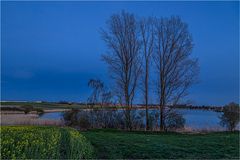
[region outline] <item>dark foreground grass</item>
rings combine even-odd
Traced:
[[[91,142],[95,149],[96,158],[100,159],[101,158],[106,159],[104,158],[119,159],[126,158],[131,159],[138,158],[136,159],[150,158],[148,159],[159,158],[169,159],[173,158],[176,159],[180,158],[197,159],[195,158],[204,159],[239,159],[239,132],[229,133],[229,132],[201,134],[194,134],[160,133],[153,133],[155,134],[148,133],[146,134],[142,132],[123,132],[111,130],[93,130],[91,131],[87,131],[82,133]]]

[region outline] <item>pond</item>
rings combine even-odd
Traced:
[[[219,117],[220,117],[222,113],[221,112],[217,112],[205,110],[198,110],[182,109],[178,109],[176,110],[183,114],[183,118],[184,117],[186,121],[185,125],[186,127],[190,127],[196,129],[212,129],[223,130],[224,128],[219,124],[220,120]],[[59,120],[63,118],[63,112],[52,112],[50,113],[45,113],[41,116],[39,117],[42,119],[50,119]],[[240,128],[238,124],[238,129]],[[153,110],[152,110],[153,112],[155,111]]]
[[[61,120],[63,117],[63,112],[48,112],[50,113],[45,113],[40,116],[39,118],[42,119],[46,119]]]
[[[197,110],[183,109],[179,109],[179,112],[182,113],[186,121],[186,126],[189,127],[197,129],[210,128],[216,128],[220,129],[223,127],[218,123],[220,123],[220,119],[219,118],[222,114],[221,112],[217,112],[205,110]]]

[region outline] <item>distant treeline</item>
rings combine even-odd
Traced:
[[[178,104],[176,105],[166,106],[170,108],[189,109],[196,109],[207,110],[211,110],[219,112],[222,112],[223,110],[223,106],[204,106],[206,105],[198,106],[188,105],[182,104],[184,105]],[[104,108],[108,107],[111,108],[125,108],[125,106],[120,104],[115,103],[107,103],[103,104],[99,103],[89,103],[83,102],[79,103],[75,102],[61,101],[55,103],[62,104],[74,105],[75,104],[83,106],[85,105],[90,106],[102,106]],[[132,109],[145,109],[145,104],[135,104],[131,106],[134,108]],[[158,109],[159,105],[157,104],[149,104],[149,108],[152,109]]]
[[[54,105],[56,108],[58,104],[61,105],[69,105],[69,107],[73,105],[86,106],[91,106],[95,108],[104,108],[118,109],[125,108],[125,106],[120,104],[114,103],[107,103],[103,104],[99,103],[88,103],[80,102],[82,103],[64,101],[54,102],[38,101],[40,102],[1,102],[1,106],[2,104],[1,110],[21,110],[22,112],[22,109],[17,108],[17,109],[12,107],[3,108],[4,105],[42,105],[40,104],[50,106]],[[223,106],[202,106],[184,105],[176,105],[172,106],[166,106],[170,108],[190,109],[196,109],[207,110],[211,110],[219,112],[222,112],[223,110]],[[134,104],[133,106],[132,104],[132,109],[145,109],[145,105],[143,104]],[[149,104],[149,108],[152,109],[158,109],[159,105],[155,104]]]
[[[189,109],[198,109],[207,110],[211,110],[219,112],[222,112],[223,111],[223,107],[221,106],[206,106],[202,105],[204,106],[199,106],[185,105],[176,105],[172,107],[176,108]]]
[[[0,109],[2,111],[17,111],[24,112],[25,114],[29,113],[33,111],[38,112],[36,113],[40,115],[44,113],[44,110],[40,108],[34,108],[33,106],[29,105],[22,105],[24,106],[17,107],[11,106],[13,107],[5,106],[1,106]]]
[[[166,106],[170,108],[188,109],[196,109],[207,110],[211,110],[219,112],[222,112],[223,110],[223,106],[204,106],[206,105],[201,106],[185,105],[173,105],[169,106]],[[113,108],[124,108],[124,105],[118,104],[102,104],[94,103],[96,104],[90,103],[76,103],[80,105],[97,106],[103,106],[105,109],[106,107]],[[134,104],[136,105],[132,105],[132,109],[145,109],[145,105],[143,104]],[[149,109],[158,109],[159,105],[155,104],[149,104]]]

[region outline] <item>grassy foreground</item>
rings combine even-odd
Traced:
[[[180,158],[197,159],[195,158],[206,159],[239,159],[239,132],[229,133],[229,132],[201,134],[188,134],[166,133],[158,133],[150,134],[152,133],[132,132],[123,132],[111,130],[93,130],[81,133],[90,140],[95,149],[96,156],[98,159],[103,158],[120,159],[124,158],[132,159],[136,158],[137,159],[150,158],[152,159],[157,158],[161,158],[168,159],[172,158],[176,159]]]
[[[46,127],[22,126],[18,127],[10,127],[2,126],[0,134],[1,134],[1,152],[0,159],[73,159],[92,158],[93,153],[93,149],[89,142],[88,142],[86,138],[77,131],[73,129],[68,128]]]
[[[239,159],[239,132],[230,133],[228,132],[201,134],[190,134],[168,133],[155,133],[133,132],[126,132],[114,130],[93,130],[82,132],[81,133],[71,128],[46,127],[30,126],[10,127],[2,126],[1,129],[1,152],[0,159],[80,159],[84,158],[111,159],[141,159],[145,158],[154,159],[158,158],[171,159],[187,158],[190,159]]]

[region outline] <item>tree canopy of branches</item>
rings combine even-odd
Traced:
[[[235,129],[239,122],[240,111],[239,108],[239,104],[233,103],[231,103],[223,107],[223,113],[221,117],[219,118],[221,119],[220,123],[222,126],[226,126],[227,127],[229,131],[233,131]]]
[[[115,82],[115,90],[121,104],[126,106],[126,113],[125,115],[127,128],[131,129],[131,119],[130,112],[138,83],[139,77],[142,76],[143,80],[143,85],[144,101],[146,108],[146,130],[149,124],[148,116],[149,90],[149,77],[150,64],[154,60],[157,80],[156,86],[159,102],[159,111],[160,129],[164,131],[165,125],[165,120],[168,113],[171,113],[171,109],[166,109],[166,105],[172,105],[176,104],[186,96],[188,88],[196,81],[199,69],[197,59],[192,58],[191,56],[193,45],[192,37],[188,30],[187,24],[182,21],[179,17],[161,18],[141,18],[137,20],[133,14],[122,11],[121,14],[113,14],[107,22],[107,30],[102,30],[102,36],[108,48],[108,53],[103,55],[103,60],[107,63],[111,73],[111,77]]]
[[[128,129],[131,129],[131,118],[130,111],[134,98],[138,80],[141,72],[141,66],[140,68],[141,63],[139,55],[140,48],[140,44],[138,32],[138,25],[134,15],[123,11],[122,10],[121,14],[116,14],[112,15],[107,23],[108,30],[102,30],[102,36],[108,48],[108,53],[103,56],[103,60],[107,63],[109,68],[111,72],[111,78],[113,78],[115,82],[115,89],[118,97],[121,104],[126,106],[126,112],[125,116],[126,120],[126,125]]]
[[[156,86],[159,98],[160,122],[160,129],[164,131],[165,125],[165,109],[167,104],[176,104],[182,98],[187,95],[187,90],[195,81],[197,77],[198,68],[198,64],[197,60],[190,57],[192,52],[193,44],[191,36],[188,30],[187,24],[183,22],[179,17],[173,17],[167,18],[155,19],[154,25],[155,27],[155,49],[153,58],[155,63],[157,73],[158,81]]]

